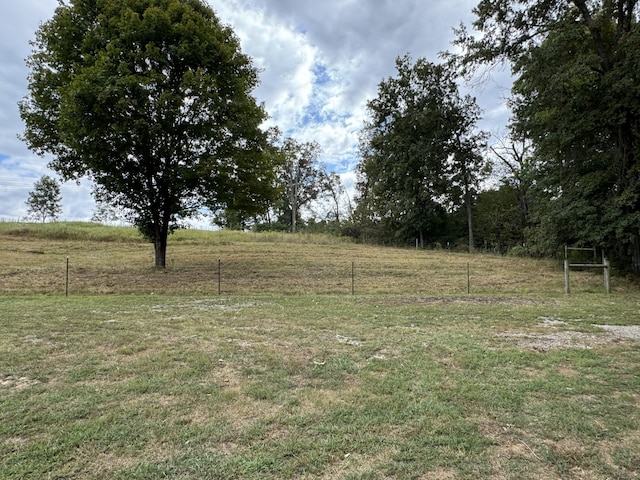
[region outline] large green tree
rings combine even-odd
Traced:
[[[484,143],[484,135],[475,131],[480,112],[473,97],[460,95],[454,73],[444,64],[435,64],[419,58],[415,64],[408,55],[396,60],[397,76],[380,82],[377,98],[368,102],[369,118],[363,130],[361,140],[361,160],[359,164],[358,203],[357,213],[362,221],[377,225],[389,234],[394,233],[400,241],[418,238],[423,245],[426,239],[437,240],[441,235],[447,212],[467,204],[470,249],[473,245],[471,206],[485,163],[480,153]]]
[[[547,0],[543,1],[525,0],[510,2],[482,0],[476,8],[477,19],[474,26],[482,35],[473,35],[463,29],[459,31],[459,44],[465,48],[464,64],[468,66],[503,60],[509,61],[516,78],[512,103],[514,114],[513,128],[517,134],[532,141],[534,149],[538,209],[533,215],[553,247],[563,243],[582,243],[603,247],[610,254],[630,264],[636,272],[640,272],[640,95],[640,35],[637,0]]]
[[[132,212],[132,222],[154,243],[156,267],[165,267],[167,235],[185,218],[205,207],[215,210],[235,205],[244,211],[264,207],[263,199],[274,194],[272,157],[264,154],[267,142],[266,133],[259,128],[267,115],[250,94],[258,82],[257,72],[250,59],[241,52],[238,40],[230,28],[221,24],[213,11],[200,0],[73,0],[59,5],[53,17],[38,29],[32,53],[27,62],[30,68],[29,95],[19,105],[26,127],[24,138],[29,147],[40,154],[52,154],[51,167],[65,179],[88,177],[95,182],[98,199]]]

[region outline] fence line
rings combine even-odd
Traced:
[[[487,259],[477,256],[470,261],[453,263],[411,260],[406,262],[378,259],[355,258],[351,261],[327,259],[297,261],[293,259],[284,263],[270,264],[267,256],[255,261],[243,258],[223,257],[206,264],[186,264],[170,261],[166,270],[157,270],[143,262],[137,265],[114,262],[108,263],[100,258],[93,262],[85,256],[79,259],[70,254],[63,263],[33,264],[4,272],[0,268],[0,294],[63,294],[68,296],[82,294],[199,294],[203,295],[285,293],[356,295],[379,294],[440,296],[461,295],[514,295],[562,292],[564,288],[562,270],[553,276],[545,275],[544,279],[536,278],[526,267],[507,270],[501,265],[493,265],[491,257]],[[572,278],[575,290],[602,290],[600,276],[577,272]]]

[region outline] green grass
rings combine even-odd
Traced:
[[[504,331],[537,332],[542,315],[565,319],[571,327],[597,332],[592,323],[628,324],[630,312],[638,313],[637,299],[588,294],[573,298],[556,298],[524,303],[512,301],[439,303],[407,302],[375,297],[277,296],[205,298],[191,297],[121,296],[62,298],[5,297],[0,300],[2,369],[0,376],[0,478],[162,478],[428,478],[431,473],[447,478],[638,478],[640,419],[638,415],[638,343],[620,340],[595,349],[553,349],[543,353],[519,348],[497,334]]]
[[[640,303],[634,286],[619,279],[616,294],[604,295],[585,276],[583,290],[567,296],[552,287],[560,273],[547,262],[522,263],[536,277],[521,287],[525,274],[506,259],[490,257],[484,293],[467,295],[444,285],[427,296],[412,288],[416,278],[398,267],[422,265],[426,258],[451,268],[482,256],[372,248],[308,238],[296,241],[228,236],[205,237],[241,265],[258,262],[280,268],[270,280],[274,291],[213,294],[166,283],[164,293],[139,293],[160,278],[179,278],[178,266],[163,274],[146,269],[147,279],[125,291],[102,292],[96,285],[66,298],[60,294],[34,295],[39,283],[26,279],[23,292],[8,294],[6,274],[0,304],[0,478],[185,479],[313,479],[317,478],[360,479],[640,479],[640,379],[638,369],[639,341],[611,337],[595,325],[639,325]],[[275,288],[289,285],[282,266],[292,251],[298,253],[297,265],[314,265],[320,258],[338,263],[357,253],[369,272],[386,271],[375,280],[388,286],[384,290],[371,281],[367,293],[330,293],[311,282],[303,286],[321,291],[276,293]],[[14,254],[15,269],[44,268],[33,263],[68,249],[102,251],[135,269],[138,255],[147,258],[149,245],[130,241],[42,240],[0,233],[0,247]],[[196,263],[199,241],[173,242],[174,256]],[[519,346],[523,334],[546,342],[545,349]],[[593,343],[582,349],[564,334],[582,335]],[[444,283],[448,278],[442,274],[434,281]],[[44,254],[27,252],[42,247]],[[432,282],[427,274],[419,281]]]
[[[59,222],[37,223],[11,222],[0,222],[0,235],[37,239],[56,240],[69,240],[73,241],[82,240],[96,242],[118,242],[125,243],[146,242],[135,227],[123,226],[111,226],[89,222]],[[213,232],[202,230],[184,229],[175,231],[170,237],[170,242],[186,244],[211,245],[252,242],[269,243],[320,244],[328,245],[346,243],[349,239],[319,234],[291,234],[279,232],[265,232],[259,234],[225,230]]]
[[[135,228],[129,227],[123,227],[107,226],[96,223],[78,222],[60,222],[38,223],[6,222],[0,222],[0,235],[12,237],[19,237],[31,239],[88,241],[97,242],[142,242],[144,241]]]

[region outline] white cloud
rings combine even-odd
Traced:
[[[222,22],[231,26],[240,40],[243,51],[252,57],[256,66],[262,70],[260,86],[255,91],[256,98],[264,103],[271,117],[270,123],[300,141],[317,141],[322,148],[321,160],[341,175],[345,182],[353,183],[357,152],[358,134],[366,117],[366,102],[376,95],[379,82],[395,73],[395,58],[409,52],[413,58],[423,57],[436,62],[438,52],[448,49],[453,38],[452,29],[462,21],[468,23],[477,0],[323,0],[208,0]],[[24,0],[20,2],[4,2],[0,8],[0,81],[3,87],[0,91],[0,218],[17,218],[24,214],[24,202],[32,183],[45,173],[54,176],[46,167],[46,160],[35,157],[16,136],[23,130],[16,104],[26,93],[27,70],[23,62],[30,51],[28,43],[40,23],[50,18],[57,5],[57,0]],[[507,121],[508,113],[502,99],[511,84],[508,75],[499,74],[497,81],[472,92],[486,112],[483,128],[496,129]],[[63,188],[64,219],[89,219],[92,213],[89,184],[85,181],[80,188],[70,183]],[[18,189],[16,181],[26,183]]]

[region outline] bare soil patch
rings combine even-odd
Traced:
[[[510,297],[500,296],[496,297],[490,296],[486,297],[464,296],[455,296],[451,297],[409,297],[389,299],[389,303],[397,304],[418,305],[422,304],[429,305],[439,304],[466,305],[544,305],[550,303],[548,300],[544,301],[529,298],[517,297]]]
[[[579,349],[590,349],[600,347],[609,344],[626,340],[640,341],[640,325],[628,326],[602,325],[594,325],[594,327],[601,328],[605,332],[596,332],[592,333],[573,331],[561,331],[550,333],[535,333],[505,332],[498,334],[499,337],[508,339],[514,342],[516,346],[542,352],[554,349],[566,349],[570,348]]]
[[[5,388],[17,390],[21,390],[40,384],[40,381],[26,377],[5,376],[0,378],[0,388]]]
[[[629,339],[640,340],[640,325],[625,326],[609,325],[592,325],[595,327],[600,328],[613,335],[617,337]]]

